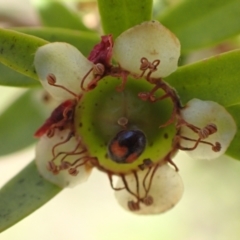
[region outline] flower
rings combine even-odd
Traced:
[[[229,120],[230,115],[215,104],[199,100],[197,107],[191,102],[183,109],[176,91],[161,79],[176,70],[178,59],[180,55],[180,43],[174,35],[157,21],[149,21],[136,26],[124,32],[114,41],[111,35],[103,36],[101,42],[95,46],[87,59],[74,47],[66,43],[50,43],[39,48],[36,53],[34,63],[37,73],[43,86],[52,96],[60,101],[59,105],[41,127],[36,131],[35,136],[40,138],[36,151],[36,162],[39,170],[43,177],[62,187],[73,186],[86,180],[94,166],[107,174],[112,188],[116,191],[117,201],[126,209],[141,214],[154,214],[163,212],[174,206],[181,199],[183,188],[177,166],[173,163],[172,159],[179,149],[195,152],[203,146],[210,152],[223,154],[235,134],[233,129],[227,140],[224,136],[226,132],[226,124],[212,117],[205,118],[204,114],[210,115],[213,108],[221,112],[220,118]],[[216,145],[206,140],[210,135],[215,136]],[[205,113],[196,115],[195,107],[201,109]],[[113,184],[113,176],[117,176],[119,180],[117,184]],[[192,133],[197,134],[197,139],[193,138]],[[113,65],[112,58],[117,63]],[[199,123],[196,119],[202,119]]]
[[[181,114],[184,120],[191,124],[199,127],[199,129],[193,129],[196,131],[193,131],[186,125],[181,128],[181,134],[188,137],[189,139],[185,139],[181,139],[181,144],[185,149],[189,148],[189,149],[194,148],[193,151],[186,151],[192,158],[199,159],[213,159],[217,158],[225,153],[237,131],[237,127],[235,122],[233,118],[227,111],[224,107],[215,102],[211,101],[204,101],[197,99],[191,99],[181,111]],[[199,140],[198,147],[194,149],[195,144],[191,141],[188,140],[193,139],[197,136]],[[203,140],[207,138],[209,144],[206,144]]]

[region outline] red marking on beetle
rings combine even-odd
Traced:
[[[110,146],[110,150],[113,155],[119,158],[123,157],[127,154],[128,150],[128,148],[126,147],[120,146],[118,141],[113,141]]]
[[[139,156],[139,153],[133,153],[131,154],[125,159],[126,163],[131,163],[135,161]]]
[[[54,132],[54,129],[58,128],[59,129],[63,128],[66,125],[70,122],[72,121],[74,109],[76,102],[75,100],[66,100],[65,102],[61,103],[58,107],[54,109],[50,116],[40,128],[35,132],[34,136],[36,137],[40,137],[46,134],[50,136],[53,136]]]

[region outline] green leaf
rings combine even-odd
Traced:
[[[114,38],[115,38],[124,31],[133,26],[142,23],[140,22],[151,20],[152,12],[152,0],[98,0],[98,4],[99,10],[101,17],[102,26],[105,34],[112,34]]]
[[[0,63],[0,85],[6,86],[19,87],[33,87],[40,86],[40,85],[39,81],[34,80],[34,79],[20,73],[15,71],[8,67]]]
[[[240,21],[240,0],[190,0],[188,1],[183,1],[168,10],[159,17],[159,21],[173,32],[174,32],[179,39],[181,43],[182,47],[182,54],[199,48],[210,46],[217,43],[237,35],[240,33],[240,24],[238,24]]]
[[[25,75],[34,79],[38,79],[33,64],[34,56],[35,51],[36,53],[37,48],[47,43],[45,40],[32,36],[17,32],[12,30],[0,29],[0,62],[9,67]]]
[[[57,27],[70,29],[81,30],[89,30],[82,22],[80,18],[77,13],[69,9],[64,3],[56,1],[52,1],[46,0],[48,1],[42,1],[38,2],[37,7],[38,12],[42,22],[44,26],[53,27]]]
[[[240,61],[240,50],[235,50],[197,62],[193,64],[183,66],[178,68],[178,70],[165,79],[170,85],[176,89],[178,93],[183,104],[186,104],[190,99],[194,98],[198,98],[204,100],[210,100],[215,101],[222,105],[226,107],[232,105],[240,103],[240,93],[239,95],[240,83],[239,79],[240,73],[239,63]]]
[[[0,191],[0,233],[10,227],[36,210],[47,202],[60,192],[61,188],[58,187],[45,180],[40,176],[36,167],[35,162],[32,162],[18,174],[7,183]]]
[[[21,96],[0,115],[0,155],[5,155],[17,151],[34,143],[35,141],[33,136],[35,131],[44,123],[46,116],[46,112],[43,112],[41,108],[43,105],[37,97],[37,93],[39,93],[39,90],[30,90],[25,93]]]
[[[92,49],[94,45],[100,41],[100,39],[99,34],[91,32],[78,31],[65,29],[61,28],[48,28],[45,27],[41,28],[15,28],[15,30],[28,34],[36,36],[40,38],[42,38],[50,42],[55,42],[57,41],[62,42],[66,42],[75,46],[76,47],[86,56],[89,54]]]
[[[226,155],[228,155],[233,158],[240,160],[240,149],[239,145],[240,139],[240,114],[239,116],[240,110],[240,104],[235,105],[231,106],[230,106],[226,108],[233,117],[235,120],[237,127],[238,130],[234,138],[226,152]]]
[[[81,31],[69,30],[61,28],[15,28],[14,30],[30,35],[33,35],[46,40],[50,42],[66,42],[71,44],[78,48],[85,56],[88,56],[93,47],[99,40],[99,35],[96,33],[85,32]],[[0,63],[0,85],[10,86],[23,87],[34,87],[40,85],[39,81],[36,81],[32,78],[15,71],[8,67]],[[30,57],[33,55],[31,53]]]

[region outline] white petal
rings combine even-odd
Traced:
[[[158,214],[166,211],[170,209],[176,205],[176,204],[181,198],[183,191],[183,184],[181,178],[177,172],[167,164],[163,164],[165,165],[159,167],[156,171],[154,175],[151,187],[148,195],[153,198],[153,204],[148,206],[140,202],[140,210],[134,211],[132,213],[143,214]],[[120,205],[125,209],[129,211],[128,204],[129,201],[136,200],[134,196],[124,189],[125,190],[116,191],[115,196]],[[133,174],[128,174],[126,178],[128,185],[131,190],[136,193],[136,182],[135,178]],[[142,185],[143,180],[147,171],[147,170],[137,172],[140,184],[140,196],[143,197],[144,195],[144,189]],[[123,185],[122,181],[120,178],[116,186],[117,187],[122,187]]]
[[[200,128],[203,128],[207,125],[211,123],[215,124],[217,128],[217,131],[203,140],[214,144],[218,141],[221,145],[221,150],[215,153],[210,146],[206,144],[200,143],[197,148],[191,151],[186,151],[192,158],[199,159],[212,159],[216,158],[225,153],[233,138],[237,130],[236,124],[233,118],[227,111],[224,107],[215,102],[211,101],[204,101],[197,99],[193,99],[188,102],[186,106],[181,112],[183,119],[189,123],[194,125]],[[181,129],[181,135],[189,138],[196,139],[198,138],[198,135],[184,125]],[[181,139],[181,146],[186,147],[193,147],[194,142]]]
[[[55,75],[56,79],[56,84],[61,85],[78,95],[81,93],[80,85],[83,78],[93,66],[93,63],[91,62],[78,51],[78,49],[71,45],[66,43],[54,42],[56,43],[50,43],[43,46],[38,49],[35,55],[34,62],[35,68],[38,75],[44,88],[55,98],[59,100],[65,100],[74,97],[65,90],[58,87],[52,86],[47,82],[47,75],[51,74]],[[86,83],[93,79],[93,75],[91,71],[86,80]]]
[[[119,63],[122,68],[136,74],[141,74],[142,72],[140,69],[140,60],[144,57],[148,59],[148,61],[152,62],[155,60],[160,60],[160,64],[157,71],[153,72],[151,76],[156,78],[163,77],[167,76],[177,69],[178,61],[180,54],[180,44],[178,40],[175,35],[157,21],[149,21],[136,26],[122,33],[115,41],[113,49],[113,56],[115,60]]]
[[[54,136],[50,138],[45,135],[41,137],[37,145],[36,150],[36,163],[39,171],[42,176],[49,181],[61,187],[72,187],[83,182],[87,180],[91,172],[91,167],[87,165],[83,165],[78,168],[79,173],[75,177],[69,174],[68,170],[61,170],[58,174],[54,174],[48,169],[49,161],[53,158],[52,153],[52,148],[57,144],[67,138],[69,131],[67,130],[60,131],[56,129]],[[55,153],[56,155],[61,152],[70,152],[74,150],[78,143],[76,138],[72,137],[69,141],[55,148]],[[76,155],[74,156],[67,156],[64,160],[73,163],[80,155]],[[61,155],[56,159],[56,164],[59,164],[61,159],[65,155]]]

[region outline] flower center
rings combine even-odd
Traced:
[[[156,163],[164,159],[172,149],[172,141],[176,133],[174,122],[164,127],[159,127],[166,123],[171,117],[173,106],[171,99],[167,98],[160,101],[153,102],[144,100],[140,97],[141,93],[152,90],[153,85],[145,80],[128,78],[126,85],[122,91],[117,91],[118,87],[121,82],[118,78],[106,77],[98,83],[98,87],[84,94],[78,103],[75,110],[75,119],[74,121],[76,134],[78,134],[88,149],[89,155],[97,160],[93,163],[100,169],[115,174],[127,173],[136,170],[142,169],[147,162]],[[166,94],[160,89],[153,93],[157,99]]]

